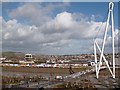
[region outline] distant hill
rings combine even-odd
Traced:
[[[2,57],[6,57],[8,59],[13,59],[11,60],[15,59],[13,60],[20,59],[24,59],[24,56],[25,54],[21,52],[2,52]]]

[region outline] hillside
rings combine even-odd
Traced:
[[[24,59],[24,53],[20,52],[2,52],[2,57],[6,57],[8,59],[13,59],[11,60],[20,59]]]

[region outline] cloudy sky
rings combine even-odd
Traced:
[[[96,36],[97,36],[97,42],[101,45],[102,41],[105,29],[107,15],[108,7],[108,2],[95,2],[97,3],[89,2],[76,2],[78,3],[72,2],[71,3],[65,2],[52,2],[38,2],[40,3],[32,2],[3,2],[2,5],[2,15],[0,15],[0,21],[2,24],[2,46],[3,51],[13,51],[29,53],[48,54],[74,54],[89,53],[93,53],[93,41]],[[118,30],[118,5],[116,1],[114,9],[115,25],[115,41],[116,51],[117,49],[117,44],[118,36],[117,38]],[[110,52],[111,50],[111,31],[109,30],[107,37],[105,52]],[[111,26],[109,26],[110,30]]]

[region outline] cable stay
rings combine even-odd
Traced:
[[[95,41],[98,37],[99,33],[103,26],[104,22],[105,21],[107,17],[108,11],[107,11],[103,19],[101,24],[100,25],[97,30],[98,30],[95,36],[95,38],[94,36],[92,40],[90,40],[90,44],[92,45],[94,41],[95,43]],[[86,48],[85,46],[86,52],[87,53],[88,53],[94,50],[91,48]]]

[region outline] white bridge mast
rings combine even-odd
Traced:
[[[105,62],[113,78],[115,78],[115,55],[114,51],[115,53],[114,46],[114,24],[113,13],[113,9],[114,5],[113,2],[110,2],[109,5],[109,10],[107,20],[105,31],[103,42],[102,47],[102,51],[98,44],[96,40],[94,42],[94,51],[95,61],[96,75],[97,79],[99,76],[99,72],[101,68],[100,65],[101,67],[102,60],[102,58]],[[112,71],[109,65],[108,62],[105,57],[103,53],[104,53],[104,49],[106,40],[107,32],[108,32],[108,28],[110,20],[111,17],[111,23],[112,37],[112,51],[113,55],[112,53],[113,59],[112,57],[113,63],[113,69]],[[100,55],[100,59],[98,64],[97,60],[97,56],[96,51],[97,47],[98,49],[101,54]]]

